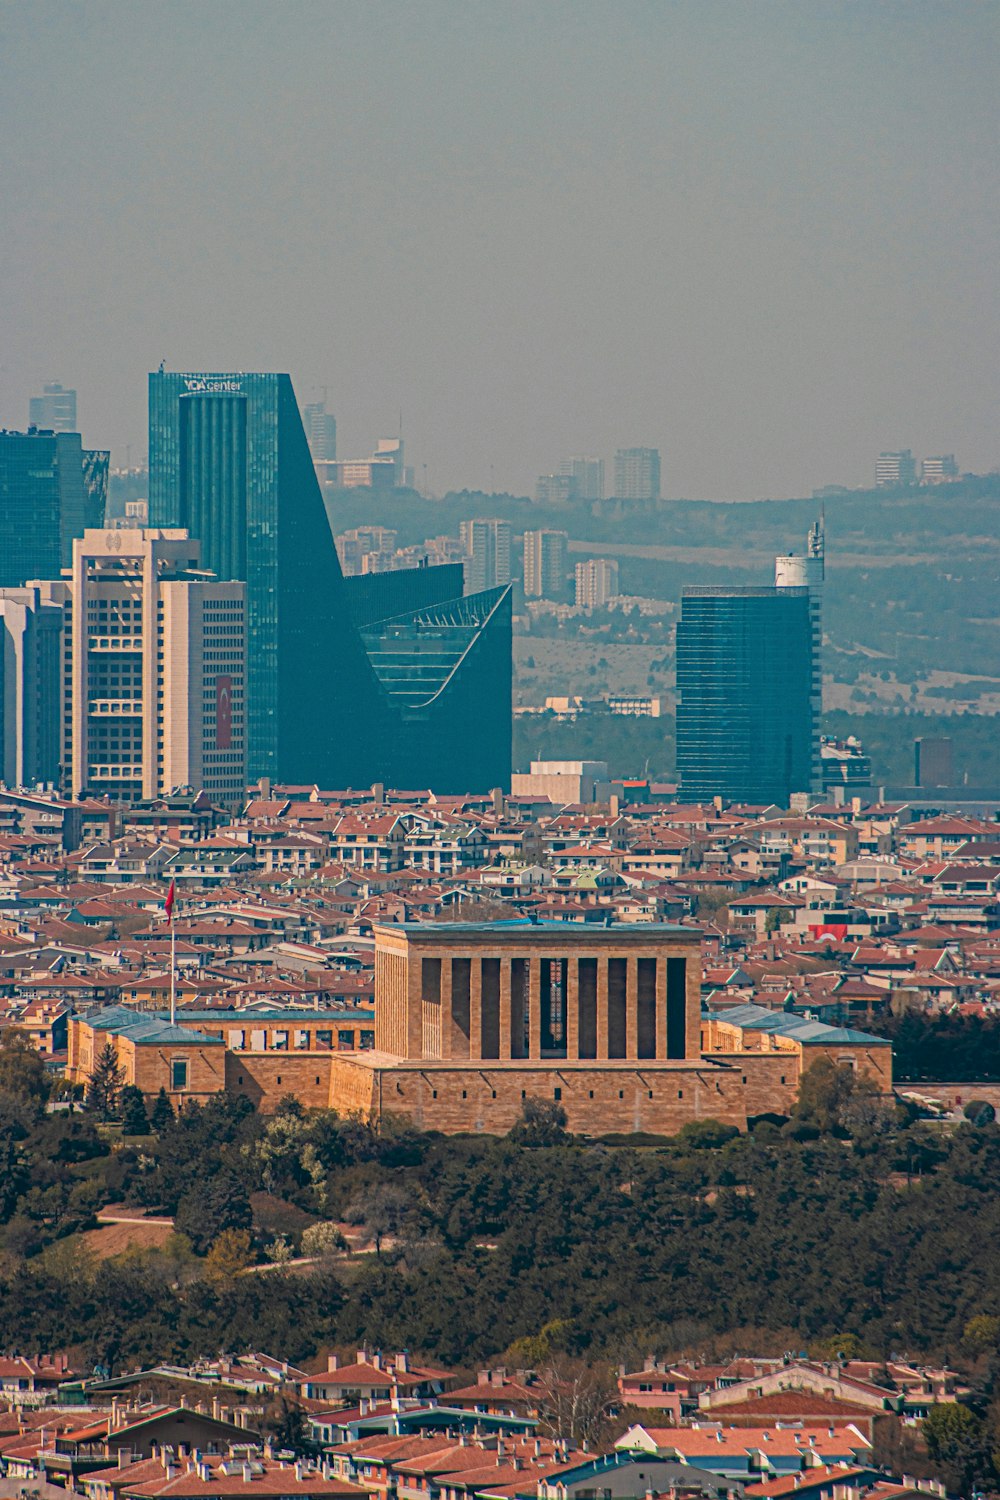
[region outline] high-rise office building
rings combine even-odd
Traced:
[[[526,597],[561,600],[565,594],[568,536],[566,532],[557,530],[538,530],[524,532],[524,590]]]
[[[895,488],[910,486],[916,482],[916,464],[911,450],[901,450],[896,452],[883,452],[879,454],[875,468],[875,487]]]
[[[914,739],[914,786],[919,787],[946,787],[955,785],[953,751],[953,739],[948,736],[923,737]]]
[[[575,457],[561,461],[560,474],[570,478],[572,482],[572,498],[583,500],[599,500],[604,498],[604,463],[603,459],[584,457]]]
[[[8,787],[30,787],[40,783],[57,785],[60,779],[63,696],[62,671],[63,641],[63,609],[46,601],[40,586],[0,589],[0,780]]]
[[[661,495],[661,462],[659,450],[652,448],[631,448],[617,450],[614,461],[614,498],[642,501],[658,500]]]
[[[43,386],[43,394],[29,399],[29,426],[57,433],[77,432],[77,392],[73,389],[64,389],[59,383],[50,383]]]
[[[84,450],[82,452],[84,495],[84,517],[85,529],[97,529],[105,524],[108,501],[110,454],[108,450]]]
[[[775,588],[804,588],[808,591],[812,650],[812,707],[811,790],[822,790],[823,770],[820,733],[822,710],[822,607],[825,572],[825,522],[820,518],[809,530],[804,555],[791,554],[775,557]]]
[[[460,522],[460,537],[468,558],[466,573],[466,591],[473,593],[509,584],[511,577],[511,560],[512,528],[509,522],[499,519],[476,519]]]
[[[808,587],[736,588],[716,586],[684,589],[677,633],[677,766],[682,801],[704,801],[718,795],[731,801],[788,806],[792,792],[808,792],[813,785],[814,713],[813,625]]]
[[[83,451],[79,434],[32,431],[26,433],[0,432],[0,587],[19,587],[34,578],[55,578],[71,561],[73,539],[84,532],[87,505]]]
[[[593,558],[576,564],[575,573],[575,602],[577,607],[591,609],[606,607],[610,600],[619,594],[619,564],[611,559]]]
[[[337,456],[336,449],[337,430],[335,416],[326,412],[325,401],[306,405],[303,409],[302,416],[308,444],[314,462],[323,463],[335,461]]]
[[[181,529],[90,531],[74,542],[72,567],[68,579],[38,584],[43,600],[62,606],[64,639],[63,783],[69,796],[106,795],[124,803],[164,795],[179,787],[192,787],[229,806],[241,802],[246,788],[244,583],[212,579],[201,566],[199,543]]]
[[[921,462],[921,484],[935,484],[951,482],[959,478],[958,466],[954,454],[927,456]]]
[[[511,629],[509,591],[491,601],[454,599],[454,569],[430,567],[421,602],[415,613],[406,572],[385,573],[379,597],[384,639],[396,637],[397,652],[380,649],[377,669],[356,624],[289,375],[159,373],[150,375],[150,519],[154,526],[183,527],[201,540],[204,564],[221,578],[246,580],[247,658],[247,753],[250,776],[336,787],[429,785],[443,792],[509,782],[511,713],[510,675]],[[426,668],[428,691],[422,700],[413,686]],[[424,753],[429,736],[442,750],[436,761]],[[487,746],[476,730],[487,723],[495,743]],[[507,524],[505,580],[509,581],[510,528]],[[449,641],[447,652],[437,650],[437,628]],[[462,632],[462,651],[454,655],[455,631]],[[396,465],[395,450],[384,457],[387,469]],[[398,693],[392,687],[396,672],[406,689]]]

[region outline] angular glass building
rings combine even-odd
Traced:
[[[815,644],[808,587],[685,588],[677,631],[677,767],[682,801],[704,801],[718,795],[729,801],[776,804],[787,808],[791,792],[812,790],[815,725],[813,686]]]
[[[445,604],[456,583],[453,569],[426,569],[416,591],[407,572],[393,574],[362,600],[348,595],[290,377],[275,373],[157,373],[149,375],[149,524],[184,527],[202,543],[202,564],[221,578],[246,581],[248,767],[250,776],[336,788],[383,783],[458,791],[509,784],[511,727],[511,628],[509,599],[471,612],[479,619],[451,673],[426,700],[416,702],[383,677],[366,650],[378,640],[378,622],[400,621],[410,610],[415,633],[420,610]],[[480,724],[490,724],[491,743],[479,732]]]

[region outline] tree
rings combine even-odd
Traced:
[[[143,1136],[149,1133],[150,1125],[142,1091],[133,1085],[126,1085],[121,1089],[120,1104],[123,1134]]]
[[[374,1243],[377,1257],[381,1257],[382,1244],[386,1237],[398,1233],[411,1207],[411,1198],[405,1187],[391,1182],[380,1182],[353,1201],[348,1210],[348,1219],[352,1222],[363,1226]]]
[[[965,1324],[962,1334],[962,1344],[973,1356],[996,1350],[1000,1341],[1000,1316],[981,1313],[970,1318]]]
[[[996,1119],[996,1111],[993,1105],[986,1100],[978,1099],[972,1099],[965,1106],[963,1112],[965,1119],[977,1126],[982,1126],[994,1123]]]
[[[184,1194],[179,1203],[175,1220],[176,1231],[187,1236],[197,1253],[204,1254],[225,1230],[250,1230],[252,1226],[252,1210],[247,1196],[235,1174],[223,1168],[209,1179],[204,1180]]]
[[[347,1249],[344,1236],[335,1224],[330,1222],[320,1222],[310,1226],[303,1231],[301,1238],[301,1246],[302,1254],[307,1257],[320,1257]]]
[[[12,1027],[5,1027],[0,1033],[0,1096],[5,1096],[17,1111],[28,1111],[33,1115],[38,1115],[49,1097],[49,1086],[43,1060],[28,1038]]]
[[[509,1139],[519,1145],[530,1147],[551,1147],[565,1144],[568,1138],[566,1110],[559,1103],[530,1096],[523,1101],[520,1120],[510,1130]]]
[[[868,1116],[881,1106],[881,1097],[876,1085],[865,1075],[856,1073],[848,1064],[838,1064],[827,1057],[820,1057],[805,1069],[800,1079],[797,1099],[792,1112],[791,1133],[795,1134],[796,1126],[804,1126],[823,1133],[852,1133],[853,1129],[872,1123]]]
[[[165,1087],[161,1087],[154,1103],[150,1121],[153,1131],[160,1134],[174,1123],[175,1117],[173,1107]]]
[[[989,1455],[984,1448],[985,1431],[983,1422],[967,1407],[955,1401],[939,1403],[932,1407],[921,1426],[930,1459],[942,1467],[949,1488],[968,1494],[980,1485],[991,1467]]]
[[[226,1229],[216,1238],[205,1259],[205,1275],[207,1279],[221,1285],[229,1285],[252,1260],[250,1235],[246,1230]]]
[[[125,1075],[124,1070],[119,1063],[116,1050],[109,1040],[98,1056],[89,1083],[86,1102],[86,1108],[104,1122],[117,1117]]]
[[[739,1129],[712,1118],[687,1122],[678,1132],[675,1139],[680,1144],[697,1149],[709,1149],[718,1148],[739,1136]]]

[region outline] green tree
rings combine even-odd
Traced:
[[[154,1103],[150,1119],[150,1123],[154,1132],[160,1134],[174,1123],[175,1117],[173,1107],[165,1087],[161,1087]]]
[[[205,1275],[209,1280],[221,1285],[227,1285],[234,1281],[239,1272],[252,1262],[250,1234],[246,1230],[226,1229],[214,1241],[205,1259]]]
[[[86,1101],[86,1108],[103,1122],[117,1117],[125,1075],[124,1070],[119,1063],[116,1050],[109,1040],[98,1056],[89,1083]]]
[[[557,1102],[530,1096],[522,1102],[521,1117],[509,1132],[509,1139],[519,1145],[530,1147],[551,1147],[565,1144],[569,1137],[566,1130],[567,1116],[565,1109]]]
[[[964,1347],[975,1356],[996,1349],[1000,1343],[1000,1316],[982,1313],[974,1316],[967,1321],[962,1332],[962,1342]]]
[[[944,1402],[933,1406],[921,1425],[930,1459],[942,1469],[949,1489],[955,1489],[966,1495],[981,1486],[992,1470],[985,1425],[969,1408],[956,1402]]]
[[[175,1218],[175,1230],[189,1239],[197,1253],[205,1254],[222,1233],[228,1230],[250,1230],[252,1226],[252,1210],[247,1196],[239,1180],[233,1172],[224,1168],[191,1188],[180,1200]]]
[[[10,1026],[0,1030],[0,1100],[5,1098],[15,1111],[29,1111],[34,1115],[38,1115],[49,1097],[49,1086],[43,1060],[28,1038]]]
[[[121,1089],[120,1104],[121,1117],[124,1134],[141,1136],[149,1133],[150,1125],[142,1091],[133,1085],[126,1085]]]

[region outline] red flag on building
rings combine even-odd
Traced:
[[[168,922],[172,921],[173,910],[175,901],[175,883],[172,879],[165,901],[165,914]]]

